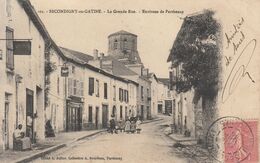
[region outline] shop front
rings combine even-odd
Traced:
[[[82,129],[82,115],[83,105],[84,107],[82,100],[83,102],[82,98],[76,97],[71,97],[71,99],[67,101],[66,121],[66,130],[67,132],[74,131],[81,131]]]

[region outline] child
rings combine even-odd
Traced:
[[[131,124],[129,118],[127,121],[126,119],[125,126],[125,132],[128,133],[130,132],[131,128]]]
[[[131,133],[135,133],[136,129],[136,125],[135,121],[131,121],[131,127],[130,125],[131,131]]]
[[[140,124],[141,126],[141,121],[138,117],[138,119],[136,123],[136,129],[138,134],[140,134],[141,128]]]

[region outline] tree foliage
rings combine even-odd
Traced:
[[[210,11],[205,11],[204,13],[196,16],[186,17],[180,30],[178,34],[173,47],[171,51],[171,55],[173,55],[174,61],[177,65],[182,64],[181,73],[183,77],[177,81],[177,87],[179,92],[184,92],[192,88],[192,87],[200,93],[200,95],[204,95],[212,97],[216,96],[218,85],[218,80],[220,68],[219,63],[219,50],[220,45],[219,41],[220,33],[220,26],[217,21],[213,17],[214,12]]]

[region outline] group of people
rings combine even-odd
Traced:
[[[130,119],[130,117],[124,122],[123,120],[119,120],[117,123],[114,118],[113,116],[110,121],[110,124],[109,131],[111,134],[116,133],[117,135],[118,131],[123,132],[125,132],[129,134],[130,133],[136,133],[140,134],[141,130],[141,120],[137,117],[131,117]]]

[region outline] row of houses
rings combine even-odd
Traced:
[[[173,103],[173,97],[168,88],[168,84],[144,67],[137,50],[137,35],[124,31],[119,31],[108,36],[109,47],[108,54],[100,53],[95,49],[91,55],[86,54],[66,48],[58,46],[52,39],[38,15],[29,0],[1,0],[0,12],[0,107],[0,124],[2,131],[0,138],[1,149],[6,150],[13,147],[13,134],[18,124],[22,124],[26,135],[31,138],[32,144],[45,138],[45,124],[49,120],[55,132],[66,132],[106,128],[111,117],[113,117],[117,120],[124,120],[130,117],[139,117],[144,120],[153,118],[159,113],[172,112],[173,105],[165,103]]]

